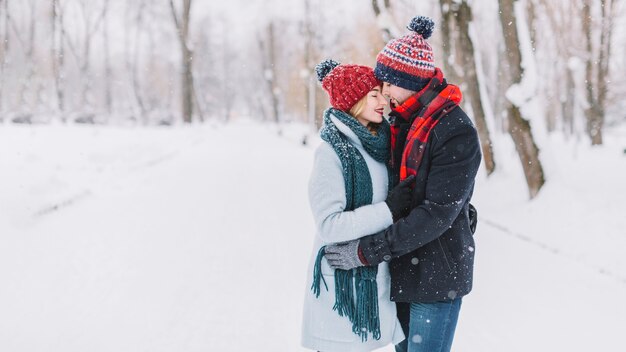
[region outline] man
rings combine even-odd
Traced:
[[[474,254],[473,225],[470,220],[470,202],[481,157],[478,137],[472,122],[459,106],[462,96],[458,87],[446,82],[441,71],[434,64],[432,49],[426,40],[432,33],[435,24],[427,17],[415,17],[408,27],[412,32],[396,40],[391,40],[377,56],[376,77],[384,82],[383,92],[390,100],[392,108],[392,152],[391,165],[395,184],[415,174],[415,183],[412,196],[412,208],[407,210],[405,216],[382,232],[352,241],[325,247],[326,259],[333,268],[347,270],[360,266],[375,265],[383,261],[389,262],[392,280],[391,299],[397,303],[398,315],[407,339],[396,347],[396,351],[416,351],[439,352],[450,351],[463,296],[471,292]]]

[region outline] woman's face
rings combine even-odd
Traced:
[[[382,122],[383,118],[383,111],[385,106],[388,105],[387,101],[383,95],[381,87],[377,86],[367,93],[365,106],[363,110],[356,118],[360,123],[366,126],[370,123],[378,123]]]

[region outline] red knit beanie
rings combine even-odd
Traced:
[[[366,66],[350,64],[340,64],[332,60],[325,60],[316,66],[316,70],[318,79],[322,84],[323,89],[328,93],[331,106],[337,109],[347,112],[361,99],[370,91],[381,83],[375,76],[372,68]]]

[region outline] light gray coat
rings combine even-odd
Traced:
[[[379,264],[377,277],[381,339],[375,341],[370,334],[366,342],[361,342],[361,338],[352,332],[352,326],[347,317],[341,317],[332,309],[335,302],[334,271],[323,258],[321,265],[322,274],[328,286],[328,292],[322,282],[320,295],[317,299],[311,290],[314,262],[319,250],[323,245],[352,240],[381,231],[392,224],[392,215],[385,201],[388,190],[388,175],[386,166],[382,163],[375,161],[364,149],[356,134],[332,115],[332,120],[339,129],[359,151],[363,155],[371,175],[373,191],[373,204],[363,206],[352,211],[345,211],[346,201],[345,187],[340,159],[330,145],[324,142],[316,150],[313,168],[309,184],[309,201],[317,228],[317,232],[307,273],[308,277],[304,303],[302,331],[302,345],[307,348],[325,352],[364,352],[383,347],[391,343],[396,344],[403,340],[404,336],[396,315],[396,307],[394,302],[390,301],[390,276],[387,262]]]

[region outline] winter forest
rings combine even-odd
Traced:
[[[316,63],[329,56],[341,61],[372,64],[378,51],[386,41],[401,34],[405,23],[418,10],[438,19],[438,36],[434,38],[439,64],[451,82],[459,82],[467,95],[465,103],[480,133],[486,171],[491,174],[497,167],[493,134],[509,133],[514,142],[529,186],[530,197],[536,195],[545,179],[535,140],[537,134],[556,132],[585,144],[602,145],[604,131],[623,122],[625,84],[610,78],[623,75],[625,38],[618,30],[624,17],[624,5],[618,0],[586,1],[457,1],[447,0],[423,2],[382,0],[362,4],[351,1],[331,4],[323,0],[251,2],[244,13],[227,9],[231,7],[214,1],[139,1],[7,0],[1,2],[0,121],[11,123],[66,123],[160,125],[214,121],[225,122],[244,116],[270,123],[309,122],[317,127],[327,102],[312,70]]]
[[[626,12],[624,0],[229,0],[0,0],[0,283],[0,351],[248,351],[298,351],[306,266],[315,230],[308,203],[307,183],[328,97],[315,76],[315,65],[325,59],[374,66],[377,54],[389,40],[406,34],[406,24],[416,15],[430,16],[437,25],[431,38],[436,66],[463,91],[462,105],[478,131],[483,157],[473,199],[479,213],[474,291],[464,301],[453,351],[617,351],[626,348],[620,336],[626,323],[626,306],[618,297],[626,296],[626,216],[626,81]]]

